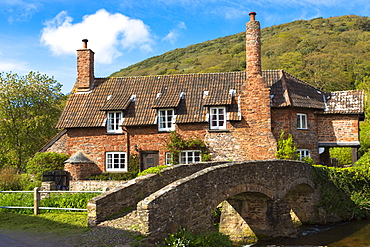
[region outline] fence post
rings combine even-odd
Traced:
[[[34,190],[34,214],[35,216],[39,214],[40,198],[39,188],[37,187],[35,187]]]

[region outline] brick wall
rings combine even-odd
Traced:
[[[317,134],[318,128],[317,116],[314,112],[316,111],[312,109],[292,108],[272,108],[272,125],[273,133],[276,139],[279,139],[282,130],[284,130],[286,134],[292,134],[294,143],[297,143],[298,149],[310,149],[311,157],[315,162],[319,162],[318,146],[317,142],[318,142]],[[308,128],[303,130],[301,129],[297,129],[296,122],[297,124],[297,113],[307,114],[307,120]]]
[[[77,90],[80,91],[86,91],[90,90],[93,83],[94,77],[94,53],[92,50],[88,49],[80,49],[78,50],[77,51],[77,78],[76,82]]]
[[[318,138],[319,142],[354,142],[359,141],[359,124],[357,115],[318,115],[318,131],[319,133]]]

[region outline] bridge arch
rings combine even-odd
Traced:
[[[295,161],[272,160],[270,161],[260,161],[228,163],[206,168],[189,176],[171,183],[138,203],[137,210],[142,227],[142,233],[154,239],[160,239],[171,233],[176,232],[179,227],[185,227],[194,232],[204,232],[213,230],[212,213],[219,203],[226,200],[232,201],[235,196],[246,194],[263,195],[266,206],[264,210],[265,214],[265,225],[261,232],[266,235],[290,235],[292,231],[291,226],[281,227],[281,223],[288,218],[290,209],[289,205],[284,199],[290,188],[295,188],[304,182],[312,186],[312,167],[306,163]],[[293,181],[288,186],[287,181]]]

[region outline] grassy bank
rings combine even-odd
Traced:
[[[5,212],[0,212],[0,216],[1,220],[0,229],[14,230],[21,231],[39,232],[56,234],[61,236],[66,235],[73,233],[83,233],[90,229],[87,226],[87,212],[59,212],[51,213],[49,212],[40,214],[37,216],[21,214]]]

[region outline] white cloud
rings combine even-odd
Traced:
[[[21,73],[19,74],[30,71],[29,70],[27,67],[27,65],[25,62],[21,62],[17,61],[18,62],[4,61],[0,61],[0,72],[6,72]]]
[[[7,18],[10,23],[17,21],[26,21],[30,19],[38,10],[41,5],[41,4],[36,2],[32,3],[26,1],[20,0],[2,0],[0,4],[0,8],[1,10]]]
[[[138,48],[144,51],[149,52],[153,43],[150,33],[149,27],[144,24],[142,20],[132,19],[119,13],[111,14],[102,8],[94,14],[84,16],[82,21],[74,24],[72,17],[68,16],[66,11],[62,11],[54,18],[46,23],[42,31],[41,42],[43,45],[48,46],[55,55],[61,55],[68,54],[75,55],[77,49],[82,48],[82,44],[81,40],[85,38],[89,40],[88,47],[92,49],[95,53],[95,60],[99,63],[110,63],[116,58],[122,55],[123,50],[129,50]]]
[[[183,22],[181,22],[173,29],[161,40],[165,41],[169,41],[173,46],[177,40],[177,38],[181,35],[181,31],[182,29],[186,29],[186,24]]]

